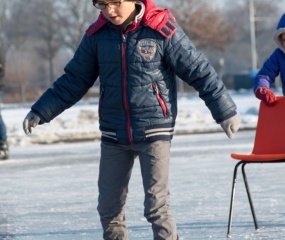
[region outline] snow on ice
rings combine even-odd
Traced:
[[[8,138],[10,145],[20,146],[32,144],[47,144],[61,142],[66,142],[85,141],[89,140],[100,139],[100,134],[98,120],[98,99],[93,100],[81,101],[74,106],[64,112],[49,123],[38,126],[32,130],[32,135],[26,136],[22,129],[22,122],[29,110],[32,103],[23,105],[9,104],[3,104],[2,114],[7,127]],[[178,112],[177,121],[175,129],[175,134],[203,133],[204,132],[217,132],[222,131],[221,127],[212,118],[210,112],[203,102],[195,92],[191,94],[179,94],[178,99]],[[247,129],[254,129],[256,125],[259,104],[259,100],[255,98],[251,90],[245,90],[241,91],[234,91],[230,93],[237,105],[241,118],[241,125],[240,130]]]

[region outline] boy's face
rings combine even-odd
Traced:
[[[110,0],[98,0],[96,4],[105,4],[112,3],[108,5],[107,4],[106,8],[101,10],[104,16],[115,25],[116,25],[124,27],[135,18],[136,14],[136,12],[135,1],[130,1]]]

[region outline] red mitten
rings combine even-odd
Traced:
[[[267,105],[270,106],[274,105],[277,100],[277,98],[274,93],[275,92],[273,92],[267,88],[265,87],[260,87],[256,89],[255,94],[256,97],[261,100]]]

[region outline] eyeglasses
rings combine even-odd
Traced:
[[[96,2],[93,0],[93,5],[98,9],[103,10],[107,8],[108,5],[109,8],[113,8],[120,7],[121,3],[125,1],[125,0],[116,1],[112,2],[105,3],[103,2]]]

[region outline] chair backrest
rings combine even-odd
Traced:
[[[261,101],[260,106],[257,125],[254,145],[253,149],[252,154],[285,154],[285,97],[279,97],[275,105],[270,107],[265,104]]]

